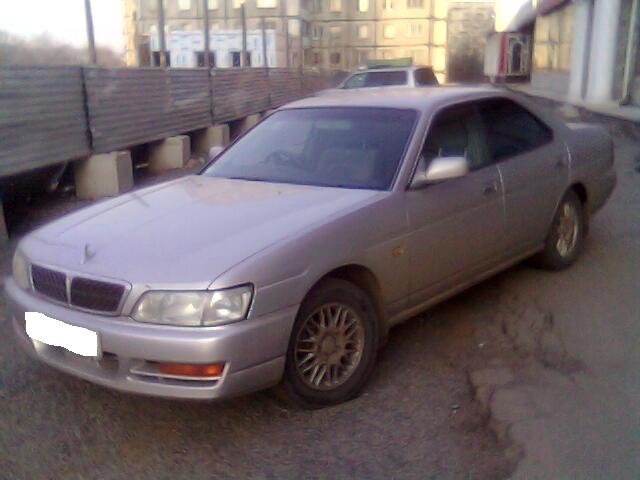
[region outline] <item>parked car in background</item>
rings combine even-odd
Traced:
[[[357,89],[381,87],[432,87],[440,85],[431,66],[414,66],[390,67],[383,64],[364,69],[360,69],[352,73],[335,88],[323,90],[315,94],[315,96]]]
[[[383,96],[367,90],[304,99],[284,106],[248,131],[204,168],[202,172],[101,202],[36,230],[19,242],[13,262],[13,276],[4,283],[16,333],[22,344],[35,358],[70,374],[122,391],[177,398],[225,398],[277,385],[293,400],[312,408],[350,400],[363,389],[391,327],[529,256],[542,267],[555,270],[569,267],[580,255],[591,216],[602,207],[615,186],[612,139],[602,127],[579,124],[568,125],[512,94],[492,88],[453,88],[391,89]]]
[[[370,68],[354,72],[339,85],[338,89],[351,89],[375,87],[398,86],[416,87],[431,86],[438,86],[438,81],[431,67],[423,66],[409,66],[411,67],[393,68],[384,67],[376,68]]]

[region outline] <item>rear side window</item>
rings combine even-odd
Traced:
[[[497,99],[483,102],[479,105],[480,111],[485,127],[490,154],[493,160],[497,161],[531,151],[548,143],[553,139],[552,131],[525,108],[508,99]]]
[[[421,86],[435,86],[439,85],[438,81],[432,69],[427,68],[423,68],[416,71],[414,75],[415,75],[415,81],[416,85]]]
[[[367,72],[354,75],[347,80],[344,86],[345,89],[388,86],[399,85],[407,85],[407,73],[404,71],[381,71],[379,72]]]

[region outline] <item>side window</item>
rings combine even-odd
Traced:
[[[455,107],[443,111],[438,114],[432,123],[421,154],[428,166],[432,158],[451,156],[466,156],[470,170],[476,170],[490,164],[491,160],[488,154],[481,119],[475,108],[471,106]]]
[[[438,81],[433,72],[433,70],[426,68],[417,70],[414,74],[415,76],[415,81],[416,85],[421,86],[438,86]]]
[[[480,110],[487,134],[487,140],[491,157],[495,161],[518,155],[535,149],[551,141],[553,137],[551,130],[527,110],[509,99],[498,99],[484,102],[480,105]]]

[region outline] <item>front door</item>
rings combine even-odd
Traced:
[[[504,246],[504,216],[503,189],[498,169],[491,161],[487,149],[481,120],[474,105],[462,105],[443,110],[433,120],[421,154],[427,166],[434,157],[466,156],[471,171],[465,176],[440,182],[407,192],[407,211],[411,234],[409,238],[411,292],[410,297],[410,306],[416,306],[445,291],[493,265],[502,253]]]

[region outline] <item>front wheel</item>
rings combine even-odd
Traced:
[[[378,345],[377,322],[376,313],[371,300],[367,294],[351,283],[340,279],[327,279],[317,286],[305,299],[297,316],[290,339],[286,361],[284,378],[281,386],[288,399],[307,408],[317,408],[341,403],[356,397],[364,386],[373,369]]]
[[[580,254],[584,242],[586,223],[583,204],[575,192],[569,191],[562,200],[556,212],[551,229],[547,237],[544,250],[534,257],[535,263],[540,267],[551,270],[562,270],[573,264]]]

